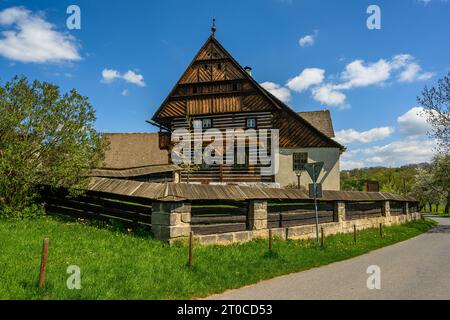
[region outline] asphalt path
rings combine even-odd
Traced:
[[[280,299],[290,300],[305,299],[450,299],[450,218],[431,217],[440,223],[432,230],[412,239],[373,251],[367,254],[336,263],[302,272],[279,277],[261,282],[257,284],[211,296],[208,299],[240,300],[245,299],[253,300]],[[371,274],[367,273],[369,266],[377,266],[370,269]],[[379,283],[375,278],[378,274],[379,270]],[[369,285],[369,290],[367,283],[370,276]]]

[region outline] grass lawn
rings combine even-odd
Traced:
[[[441,204],[437,206],[433,204],[431,209],[433,210],[430,213],[429,207],[427,204],[422,210],[423,213],[436,214],[436,215],[447,216],[447,217],[450,216],[450,214],[448,214],[444,212],[445,208],[445,204]]]
[[[274,253],[267,254],[267,241],[259,240],[240,245],[224,246],[196,246],[194,254],[194,266],[192,270],[186,267],[187,247],[184,243],[170,247],[150,238],[140,237],[48,217],[34,220],[14,221],[0,220],[0,299],[185,299],[201,297],[250,284],[276,276],[303,270],[356,256],[378,248],[414,237],[430,229],[435,223],[429,220],[412,222],[404,225],[385,228],[385,238],[380,238],[378,228],[359,232],[357,245],[353,244],[353,235],[339,235],[327,237],[324,248],[320,248],[314,241],[274,241]],[[37,290],[37,283],[43,237],[49,237],[50,241],[46,288]],[[69,276],[66,272],[68,265],[78,265],[81,269],[81,290],[70,290],[66,288],[66,281]]]

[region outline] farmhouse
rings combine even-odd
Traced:
[[[121,178],[145,181],[169,181],[185,183],[259,185],[275,187],[283,187],[298,183],[298,175],[304,163],[323,161],[324,167],[319,179],[325,190],[340,190],[339,169],[340,156],[345,148],[333,139],[334,133],[330,112],[326,110],[307,112],[296,112],[265,89],[252,77],[251,68],[241,66],[216,38],[213,30],[212,34],[206,41],[149,122],[159,127],[160,133],[134,134],[107,134],[111,147],[107,154],[104,167],[94,171],[93,176]],[[170,133],[177,129],[189,129],[193,120],[201,124],[203,130],[214,128],[223,131],[227,129],[279,129],[279,171],[272,175],[262,175],[261,170],[264,165],[259,163],[249,163],[249,148],[245,149],[246,154],[244,163],[222,164],[204,164],[189,173],[172,164],[170,157]],[[300,174],[300,184],[306,188],[311,181],[307,173]]]

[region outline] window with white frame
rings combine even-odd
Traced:
[[[202,119],[202,128],[205,129],[212,128],[212,119],[210,118],[204,118],[206,119]]]
[[[246,128],[249,129],[255,129],[256,127],[256,119],[254,118],[247,118],[246,121]]]

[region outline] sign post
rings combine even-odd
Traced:
[[[305,164],[304,167],[309,174],[312,180],[312,186],[310,184],[310,196],[312,192],[313,194],[315,211],[316,225],[316,238],[319,243],[319,223],[317,203],[317,199],[318,197],[322,197],[322,189],[320,184],[317,184],[317,180],[323,167],[324,163],[325,162],[317,162],[315,163]],[[312,187],[312,191],[311,188]]]

